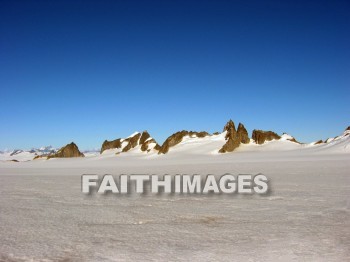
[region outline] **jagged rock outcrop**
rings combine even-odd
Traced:
[[[233,129],[235,133],[236,131],[234,122],[230,119],[226,124],[223,129],[223,133],[224,132],[226,131],[231,132]]]
[[[336,136],[333,138],[329,138],[324,141],[324,143],[328,143],[333,141],[339,137],[340,136]]]
[[[102,145],[100,153],[102,153],[106,150],[111,149],[121,149],[121,152],[127,152],[133,148],[134,148],[139,145],[141,146],[141,151],[145,151],[149,152],[152,149],[159,150],[160,147],[157,143],[150,135],[146,130],[141,133],[138,132],[131,136],[125,139],[123,139],[119,138],[112,141],[105,140],[103,144]],[[120,152],[115,153],[119,155]]]
[[[198,132],[182,130],[182,131],[177,132],[168,137],[159,149],[158,155],[159,154],[166,154],[169,150],[169,148],[174,146],[178,144],[182,141],[183,137],[187,136],[194,137],[202,138],[209,135],[208,133],[204,131]]]
[[[294,137],[290,139],[286,139],[288,140],[295,143],[302,144],[298,141],[297,141]]]
[[[227,132],[225,137],[226,141],[226,142],[223,146],[219,151],[219,153],[233,152],[241,143],[248,144],[250,141],[248,134],[248,133],[243,124],[239,123],[239,125],[237,131],[236,131],[234,123],[232,120],[229,120],[227,124],[225,126],[223,130],[224,132],[226,131]]]
[[[125,142],[129,143],[122,149],[122,152],[126,152],[135,147],[138,145],[138,142],[141,136],[141,135],[142,134],[139,133],[135,134],[135,135],[124,140],[123,139],[123,143]]]
[[[227,141],[219,151],[219,153],[222,153],[231,152],[240,145],[240,141],[236,138],[236,129],[233,121],[230,119],[224,127],[223,132],[227,132],[225,137],[226,141]]]
[[[141,151],[145,151],[149,152],[152,149],[159,150],[159,146],[157,143],[150,135],[147,131],[143,131],[142,134],[138,133],[132,137],[130,137],[124,140],[123,142],[128,142],[128,144],[123,148],[122,152],[126,152],[135,147],[138,145],[142,146],[141,147]],[[154,145],[152,148],[151,145]]]
[[[318,140],[318,141],[314,143],[314,145],[321,144],[325,143],[321,140]]]
[[[149,133],[147,131],[143,131],[140,138],[139,144],[142,145],[147,141],[145,140],[147,140],[151,137]]]
[[[17,149],[13,150],[13,152],[9,155],[12,156],[19,154],[23,152],[23,150],[22,150]]]
[[[237,130],[237,135],[241,143],[248,144],[250,141],[250,139],[247,131],[243,124],[239,123]]]
[[[285,140],[296,143],[300,144],[302,144],[298,141],[292,136],[286,133],[283,133],[281,137],[282,140]]]
[[[152,149],[159,151],[160,147],[156,141],[156,140],[151,137],[147,131],[144,131],[141,136],[140,138],[139,145],[141,145],[141,151],[145,151],[149,152]]]
[[[47,159],[54,158],[63,158],[80,157],[84,157],[84,154],[80,152],[78,147],[75,143],[71,142],[73,143],[68,144],[57,151],[58,152],[47,156]]]
[[[49,156],[47,155],[43,156],[45,155],[36,155],[33,159],[33,160],[45,157]]]
[[[196,137],[201,138],[205,137],[209,135],[210,134],[204,131],[198,132],[189,131],[189,136],[192,137]]]
[[[149,152],[152,148],[151,148],[149,147],[153,144],[155,144],[155,146],[153,148],[154,149],[158,151],[160,147],[157,143],[153,138],[150,138],[148,139],[141,144],[141,151],[145,151]]]
[[[155,144],[155,146],[153,148],[154,149],[158,151],[159,150],[159,146],[155,140],[156,139],[153,139],[147,131],[144,131],[141,135],[139,142],[139,145],[141,145],[141,151],[145,152],[145,151],[149,152],[152,148],[151,148],[149,147],[153,144]]]
[[[121,139],[119,138],[120,139],[116,139],[112,141],[105,140],[102,145],[100,153],[104,153],[102,152],[109,149],[120,148],[121,148]]]
[[[270,141],[276,139],[280,139],[281,137],[277,134],[275,132],[269,131],[257,130],[253,130],[252,135],[252,139],[258,144],[262,144],[266,141]]]

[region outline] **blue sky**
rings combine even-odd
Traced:
[[[100,147],[103,140],[127,136],[135,131],[147,130],[161,143],[169,135],[181,129],[213,132],[222,130],[225,123],[231,118],[237,123],[242,122],[250,133],[254,128],[289,133],[306,142],[338,135],[349,125],[350,71],[350,5],[347,1],[0,1],[0,127],[0,148],[29,148],[45,145],[62,146],[74,140],[82,149]]]

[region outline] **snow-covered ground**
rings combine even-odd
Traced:
[[[101,155],[91,154],[84,158],[39,160],[24,162],[0,161],[0,261],[187,261],[348,261],[350,257],[350,186],[349,135],[335,139],[326,144],[314,145],[300,145],[284,139],[269,142],[263,145],[250,144],[241,146],[236,152],[224,154],[216,153],[224,141],[222,134],[213,137],[199,138],[185,138],[183,142],[173,148],[165,155],[158,155],[154,152],[142,153],[136,147],[127,153],[117,155],[111,150]],[[81,193],[81,177],[82,173],[111,174],[202,174],[251,174],[264,173],[269,179],[270,192],[266,195],[151,195],[85,195]]]

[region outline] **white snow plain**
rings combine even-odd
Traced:
[[[350,261],[350,186],[349,135],[340,137],[327,144],[315,145],[300,145],[286,140],[272,141],[262,145],[249,144],[241,146],[236,152],[224,154],[216,153],[223,143],[223,135],[203,138],[185,138],[181,144],[170,149],[169,154],[142,153],[136,148],[127,153],[116,155],[111,151],[100,155],[92,154],[84,158],[39,160],[24,162],[0,161],[0,261]],[[81,174],[102,174],[200,174],[204,176],[208,174],[222,175],[228,172],[235,175],[264,173],[269,179],[269,193],[265,195],[230,195],[170,194],[89,195],[81,194]]]

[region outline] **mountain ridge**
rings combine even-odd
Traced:
[[[237,130],[234,123],[231,119],[226,124],[221,133],[216,132],[212,134],[205,131],[190,131],[184,130],[176,132],[170,135],[161,146],[157,142],[146,130],[142,132],[135,132],[126,138],[119,138],[112,140],[106,140],[102,143],[99,155],[116,155],[128,153],[142,153],[154,155],[161,155],[168,154],[180,146],[189,147],[195,145],[199,147],[203,146],[203,150],[193,149],[196,152],[205,152],[205,145],[213,144],[214,149],[208,153],[221,154],[233,152],[240,148],[243,145],[264,145],[272,141],[277,141],[291,143],[301,146],[308,147],[323,145],[330,145],[350,135],[350,127],[347,127],[342,135],[333,138],[329,138],[324,141],[320,140],[307,144],[298,142],[294,137],[288,134],[284,133],[280,135],[272,131],[265,131],[258,129],[254,129],[250,138],[244,125],[239,123]],[[97,155],[96,151],[92,152],[87,151],[81,152],[76,144],[73,142],[63,147],[59,150],[49,146],[28,150],[17,149],[10,152],[0,152],[0,160],[26,161],[36,159],[66,158],[69,157],[84,157],[84,153],[89,156]]]

